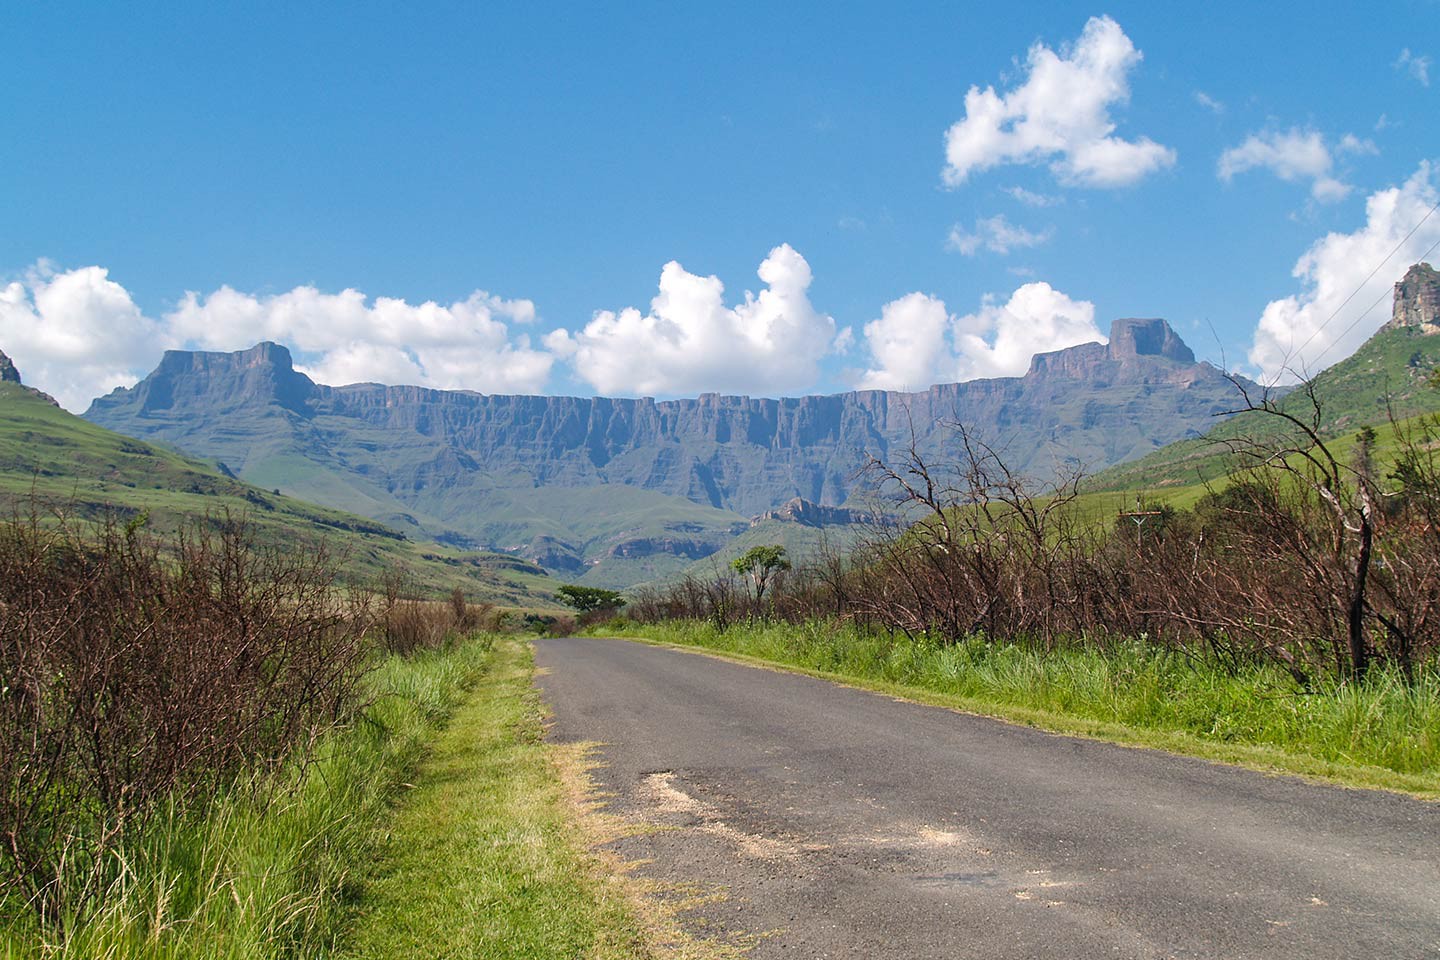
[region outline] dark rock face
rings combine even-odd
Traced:
[[[1435,270],[1429,263],[1422,262],[1411,266],[1402,280],[1395,285],[1393,299],[1392,318],[1386,327],[1391,328],[1409,327],[1436,328],[1425,332],[1434,332],[1440,328],[1440,271]]]
[[[126,395],[130,406],[143,416],[178,409],[203,409],[213,413],[223,413],[236,407],[259,403],[275,405],[302,415],[315,386],[309,378],[295,371],[289,350],[275,343],[263,342],[247,350],[229,354],[166,350],[156,370],[133,388],[113,392],[110,396]]]
[[[13,363],[7,355],[0,351],[0,382],[10,382],[18,384],[22,382],[18,371]]]
[[[902,456],[911,444],[934,462],[953,457],[954,421],[965,422],[1002,453],[1011,469],[1044,477],[1069,457],[1093,469],[1133,458],[1172,441],[1201,433],[1234,404],[1235,389],[1214,366],[1199,362],[1163,320],[1119,320],[1108,346],[1093,343],[1036,356],[1026,376],[943,384],[915,393],[868,391],[777,399],[709,394],[677,400],[509,396],[372,384],[319,386],[293,369],[288,351],[268,342],[234,354],[171,352],[145,381],[97,400],[85,416],[92,421],[132,436],[165,441],[192,453],[226,461],[241,476],[324,500],[342,483],[349,494],[335,504],[384,519],[413,514],[421,526],[486,537],[491,490],[620,484],[754,517],[798,497],[812,505],[836,508],[869,483],[857,474],[867,454],[886,459]],[[540,534],[562,538],[529,551],[562,568],[574,563],[561,544],[578,548],[582,541],[545,525],[510,525],[500,546],[523,544]],[[675,542],[625,548],[682,553],[703,548]]]
[[[797,523],[818,528],[829,526],[839,526],[873,522],[876,518],[871,514],[839,507],[822,506],[801,498],[797,497],[786,502],[776,509],[764,512],[752,518],[751,523],[752,527],[768,520]]]
[[[532,539],[521,552],[521,555],[550,571],[571,573],[582,569],[584,565],[583,556],[572,545],[552,536],[542,535]]]
[[[706,541],[667,537],[659,538],[639,538],[628,540],[615,544],[608,553],[610,557],[635,558],[665,555],[684,557],[690,559],[700,559],[710,555],[717,549],[716,545]]]
[[[1128,318],[1115,321],[1113,325],[1107,351],[1110,358],[1120,361],[1142,357],[1161,357],[1178,363],[1192,364],[1196,361],[1193,351],[1180,339],[1163,319],[1142,319]]]

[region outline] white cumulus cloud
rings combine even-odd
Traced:
[[[1425,218],[1438,199],[1430,163],[1422,163],[1414,174],[1400,186],[1377,191],[1366,200],[1366,223],[1351,233],[1330,233],[1313,244],[1296,262],[1292,275],[1303,283],[1303,292],[1268,303],[1258,323],[1247,359],[1267,382],[1293,382],[1349,355],[1390,317],[1390,292],[1409,266],[1440,241],[1440,212]]]
[[[1053,227],[1036,232],[1011,223],[1003,214],[977,220],[972,230],[967,231],[958,224],[952,226],[946,243],[947,248],[967,256],[975,256],[982,248],[1003,255],[1014,249],[1032,248],[1047,243],[1054,235]]]
[[[1074,300],[1044,282],[1030,282],[1016,289],[1003,305],[987,296],[977,311],[960,317],[951,315],[942,299],[914,292],[885,305],[880,317],[863,328],[872,365],[860,375],[858,386],[863,389],[922,389],[934,383],[1022,375],[1034,355],[1084,343],[1107,341],[1095,323],[1093,303]]]
[[[506,300],[478,290],[462,301],[444,305],[431,301],[413,305],[402,299],[378,297],[372,301],[354,288],[331,294],[306,285],[278,295],[258,297],[223,286],[205,297],[190,291],[165,319],[175,338],[195,348],[226,351],[242,349],[264,339],[287,344],[297,352],[297,365],[318,382],[337,384],[372,381],[496,393],[532,393],[544,388],[555,358],[547,351],[532,347],[528,335],[512,333],[511,325],[532,322],[536,309],[529,300]]]
[[[1126,103],[1130,94],[1128,74],[1143,57],[1118,24],[1108,16],[1089,19],[1074,47],[1057,52],[1038,42],[1027,52],[1027,77],[1019,86],[1001,95],[992,87],[971,86],[965,97],[965,117],[947,130],[944,181],[951,187],[962,185],[972,173],[1004,164],[1049,162],[1050,170],[1062,183],[1094,187],[1120,187],[1175,163],[1175,151],[1144,136],[1130,141],[1113,135],[1116,127],[1110,115],[1111,108]]]
[[[258,297],[223,286],[208,295],[187,292],[175,309],[156,319],[143,313],[125,288],[96,265],[62,272],[42,261],[20,279],[0,288],[0,348],[12,356],[27,383],[53,394],[69,411],[82,412],[92,399],[120,386],[131,386],[152,369],[165,349],[240,350],[270,339],[293,348],[299,367],[320,382],[336,384],[371,381],[497,392],[537,392],[545,386],[556,358],[548,351],[532,347],[526,334],[515,335],[510,327],[534,321],[536,307],[528,300],[504,300],[481,291],[448,306],[381,297],[372,301],[352,288],[331,295],[305,285],[282,294]]]
[[[772,249],[757,271],[766,286],[758,295],[747,291],[742,301],[732,307],[724,303],[724,286],[718,277],[694,275],[673,260],[662,268],[658,292],[645,312],[633,307],[596,313],[586,326],[573,334],[559,329],[546,338],[547,347],[567,357],[577,375],[603,394],[644,395],[708,391],[772,393],[810,388],[817,379],[821,357],[847,344],[837,336],[833,318],[816,310],[807,296],[813,273],[805,258],[786,243]]]
[[[51,393],[67,410],[82,412],[95,396],[135,382],[175,340],[163,324],[144,316],[124,287],[109,278],[107,270],[96,265],[62,272],[43,261],[27,272],[24,279],[0,287],[0,348],[11,356],[26,383]]]
[[[1225,150],[1218,161],[1217,176],[1228,183],[1235,175],[1254,169],[1266,169],[1287,182],[1310,181],[1312,198],[1324,202],[1338,201],[1348,195],[1352,188],[1334,175],[1334,156],[1320,133],[1313,130],[1302,130],[1297,127],[1287,131],[1271,130],[1251,135],[1238,146]],[[1376,153],[1374,142],[1346,134],[1337,146],[1337,153]]]

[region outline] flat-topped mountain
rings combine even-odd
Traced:
[[[953,434],[947,423],[962,420],[1001,451],[1013,469],[1044,475],[1069,458],[1095,469],[1139,456],[1174,440],[1204,432],[1235,400],[1235,388],[1214,366],[1199,362],[1164,320],[1116,320],[1108,345],[1092,343],[1036,356],[1025,376],[942,384],[914,393],[875,390],[778,399],[710,394],[675,400],[490,395],[378,384],[319,385],[294,369],[287,349],[268,342],[235,354],[170,351],[145,381],[96,400],[85,417],[105,427],[222,461],[244,479],[462,544],[539,552],[584,564],[588,581],[618,583],[655,570],[620,569],[648,551],[675,547],[677,561],[716,547],[754,517],[797,497],[822,506],[842,506],[867,484],[856,474],[868,454],[887,459],[914,444],[927,456],[942,460]]]

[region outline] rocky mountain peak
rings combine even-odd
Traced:
[[[4,352],[0,350],[0,382],[9,382],[21,384],[21,378],[14,364]]]
[[[1033,356],[1027,379],[1048,376],[1082,380],[1097,384],[1110,383],[1116,376],[1125,379],[1168,379],[1193,380],[1197,367],[1195,355],[1163,318],[1123,318],[1113,321],[1108,344],[1089,342]]]
[[[94,402],[92,412],[118,406],[136,406],[147,414],[175,409],[209,409],[213,412],[222,412],[243,405],[274,405],[300,413],[315,390],[315,384],[306,376],[294,370],[292,357],[286,346],[266,341],[245,350],[230,353],[167,350],[155,370],[134,388],[120,388]]]
[[[1122,360],[1145,356],[1158,356],[1180,363],[1195,363],[1195,354],[1173,330],[1165,319],[1157,318],[1123,318],[1113,321],[1107,353],[1111,359]]]
[[[1411,266],[1401,281],[1395,284],[1393,302],[1392,317],[1386,328],[1418,327],[1428,333],[1440,331],[1440,271],[1435,270],[1429,263],[1421,262]]]

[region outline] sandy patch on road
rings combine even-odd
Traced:
[[[734,845],[739,852],[752,859],[773,860],[794,858],[800,854],[799,848],[785,841],[740,830],[724,820],[713,806],[690,795],[675,785],[676,775],[670,771],[661,771],[642,777],[638,793],[650,812],[661,816],[684,815],[692,818],[695,822],[687,826],[720,838]]]

